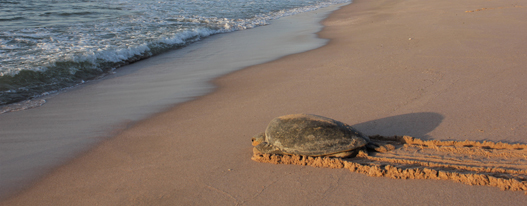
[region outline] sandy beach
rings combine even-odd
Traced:
[[[287,56],[271,62],[250,67],[213,80],[218,87],[213,93],[176,106],[164,112],[137,123],[78,158],[59,168],[21,193],[0,203],[0,205],[417,205],[525,205],[527,198],[523,191],[502,191],[496,187],[474,186],[443,180],[405,180],[382,177],[372,177],[342,169],[318,168],[294,165],[277,165],[252,161],[251,137],[263,131],[272,118],[286,114],[301,113],[317,114],[345,122],[368,135],[407,135],[424,140],[446,140],[499,141],[509,143],[526,143],[527,125],[527,85],[526,78],[527,52],[526,29],[527,5],[520,1],[447,0],[443,1],[403,0],[357,0],[333,13],[321,23],[326,27],[317,35],[331,41],[323,47],[306,52]]]

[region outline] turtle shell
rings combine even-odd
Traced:
[[[333,154],[353,150],[364,146],[369,142],[369,138],[365,136],[350,126],[344,123],[328,118],[320,116],[307,114],[295,114],[277,117],[270,122],[265,132],[265,136],[266,142],[278,148],[284,153],[291,154],[314,156],[319,156]]]

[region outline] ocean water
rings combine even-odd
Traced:
[[[99,77],[127,64],[182,47],[214,34],[239,31],[269,24],[271,20],[336,4],[351,2],[348,0],[138,0],[0,0],[0,106],[31,99],[59,91]],[[17,108],[3,111],[13,111]]]
[[[111,63],[94,62],[94,80],[88,81],[80,78],[79,83],[66,84],[58,89],[42,92],[54,94],[46,95],[37,92],[27,100],[18,103],[0,107],[0,201],[28,187],[54,169],[70,161],[105,140],[119,133],[137,122],[178,104],[212,92],[215,86],[209,82],[215,78],[253,65],[267,62],[287,55],[317,48],[326,44],[327,40],[317,38],[316,33],[323,27],[318,23],[332,11],[346,4],[333,4],[337,1],[320,2],[309,5],[280,10],[266,14],[265,26],[254,25],[252,29],[242,28],[228,30],[220,28],[218,35],[213,35],[207,38],[196,36],[179,45],[177,44],[133,64],[125,65],[131,59],[123,60],[121,68],[113,67],[106,72],[99,66]],[[51,80],[61,82],[60,73],[49,68],[41,70],[28,69],[11,74],[6,73],[0,81],[0,85],[9,85],[6,79],[22,78],[22,82],[31,82],[30,75],[51,75]],[[107,51],[108,56],[129,53],[139,46],[128,49]],[[6,19],[5,12],[13,12],[13,9],[5,9],[5,1],[0,0],[1,19]],[[9,21],[0,21],[1,25],[16,31],[17,24]],[[98,20],[93,21],[109,21],[102,15],[91,15]],[[207,27],[195,27],[195,31],[214,31]],[[131,45],[143,40],[137,36],[130,36],[138,40],[127,42]],[[71,25],[65,21],[49,21],[59,25]],[[83,5],[95,6],[94,1],[82,1]],[[27,27],[24,31],[51,28]],[[150,41],[147,51],[152,52],[153,45]],[[74,65],[83,63],[72,61],[65,65]],[[106,3],[101,10],[113,8]],[[45,84],[43,77],[34,82]],[[67,72],[65,76],[78,74],[78,72]],[[190,33],[174,33],[175,37]],[[191,1],[198,3],[215,1]],[[27,86],[22,91],[30,91]],[[31,3],[44,1],[25,1]],[[245,2],[243,1],[223,1],[227,2]],[[64,8],[55,10],[65,12]],[[140,2],[138,1],[119,1],[124,2]],[[2,61],[1,68],[6,68]],[[35,17],[35,21],[43,21]],[[63,68],[77,68],[77,66]]]

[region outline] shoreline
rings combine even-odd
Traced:
[[[166,110],[176,104],[190,100],[213,91],[214,87],[209,80],[216,77],[253,65],[267,62],[288,54],[301,52],[322,46],[327,41],[317,38],[313,33],[323,28],[318,22],[330,11],[342,5],[334,5],[326,8],[273,20],[270,25],[237,32],[214,35],[183,48],[155,56],[145,60],[131,64],[117,70],[112,74],[46,98],[46,103],[40,107],[22,111],[0,115],[0,131],[5,135],[0,135],[0,149],[2,153],[0,160],[2,178],[0,178],[0,199],[8,193],[19,190],[44,175],[88,151],[102,141],[118,134],[123,130],[130,127],[139,121]]]
[[[213,81],[218,87],[216,91],[139,122],[115,137],[107,140],[85,155],[60,168],[23,193],[0,204],[5,205],[25,205],[29,204],[52,205],[104,205],[243,204],[257,205],[266,204],[301,205],[321,203],[339,205],[435,204],[464,205],[499,204],[518,205],[525,204],[527,200],[522,192],[509,192],[490,187],[470,186],[448,181],[418,180],[400,180],[370,177],[341,170],[255,163],[251,158],[250,136],[262,132],[271,118],[289,113],[313,113],[336,119],[349,124],[368,135],[408,135],[422,139],[526,142],[522,135],[527,133],[526,110],[527,98],[522,89],[527,85],[522,66],[527,64],[526,46],[521,35],[525,28],[523,7],[515,7],[505,12],[499,10],[468,12],[479,8],[495,8],[515,2],[481,2],[474,0],[434,2],[411,1],[356,1],[336,11],[323,21],[325,27],[318,35],[331,41],[321,48],[287,56],[274,61],[250,67],[218,78]]]

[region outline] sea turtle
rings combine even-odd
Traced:
[[[252,138],[253,152],[256,154],[269,154],[319,156],[346,157],[353,155],[367,146],[375,148],[377,146],[371,142],[369,138],[347,124],[328,118],[316,115],[308,114],[292,114],[278,117],[272,120],[267,127],[264,133],[256,135]]]

